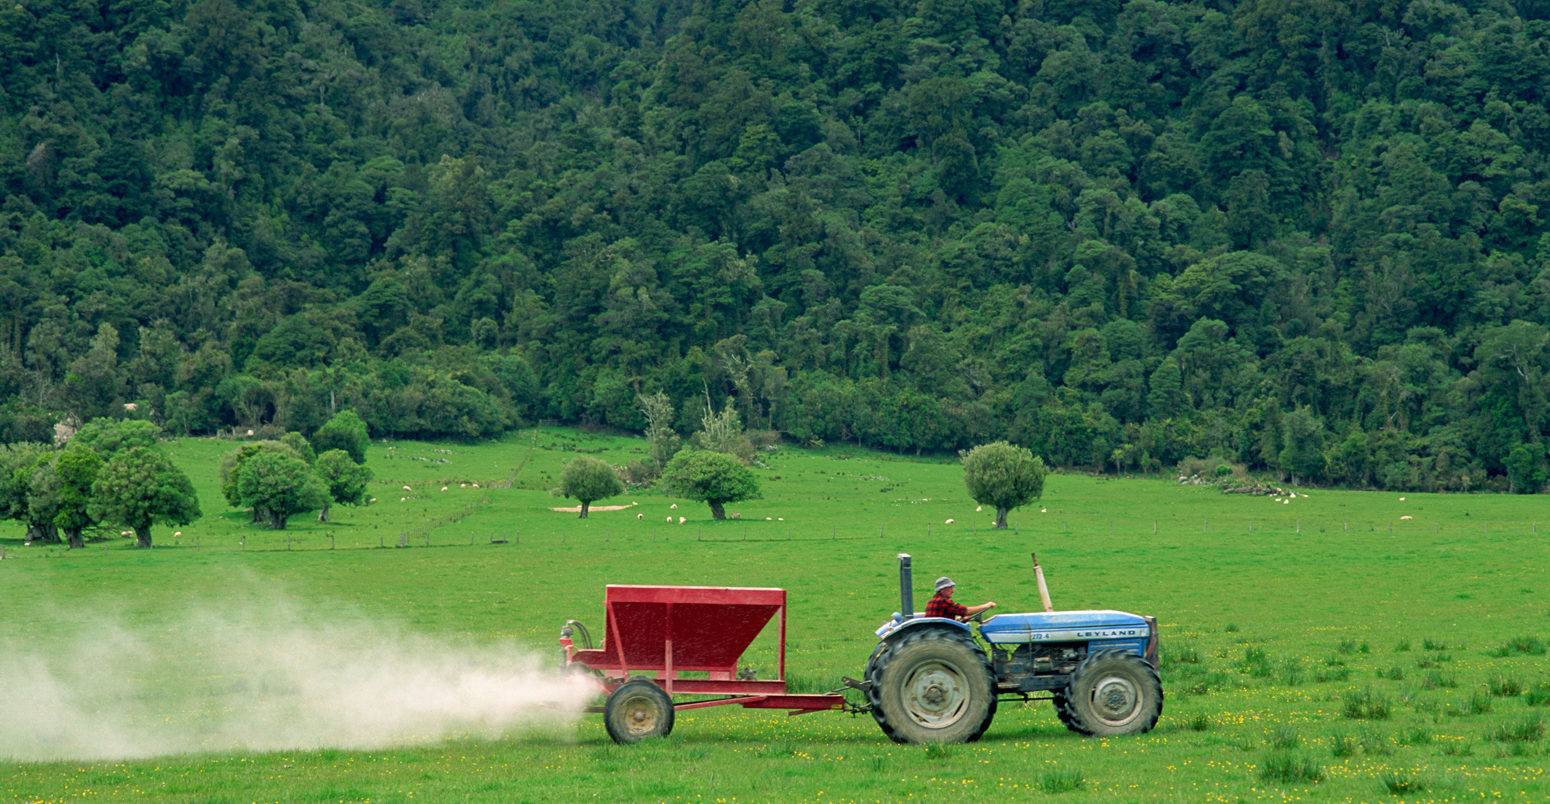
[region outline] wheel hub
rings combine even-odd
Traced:
[[[627,729],[633,734],[638,735],[650,734],[656,731],[658,720],[656,709],[648,700],[641,698],[627,702],[624,714]]]
[[[902,685],[902,695],[904,708],[912,720],[924,727],[933,728],[944,728],[958,721],[966,710],[969,698],[969,688],[967,680],[956,668],[942,662],[928,662],[914,668]]]
[[[1122,725],[1135,717],[1140,708],[1141,700],[1140,691],[1131,679],[1120,676],[1107,676],[1097,681],[1093,688],[1093,701],[1095,714],[1105,723],[1112,726]]]

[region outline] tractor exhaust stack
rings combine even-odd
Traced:
[[[898,554],[900,578],[901,616],[905,619],[913,618],[915,612],[913,603],[911,556],[905,553]]]

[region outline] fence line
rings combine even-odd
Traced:
[[[1032,522],[1015,523],[1001,532],[988,524],[923,522],[912,528],[893,520],[879,524],[874,534],[868,526],[850,528],[846,535],[839,534],[837,522],[828,527],[740,521],[696,522],[693,530],[660,523],[611,523],[597,528],[556,525],[541,532],[521,533],[519,528],[465,528],[452,524],[396,530],[397,538],[391,544],[385,537],[396,529],[383,527],[350,533],[285,530],[242,532],[229,541],[195,533],[190,541],[157,540],[157,549],[212,551],[296,551],[384,549],[473,548],[506,547],[528,545],[576,543],[591,546],[695,542],[701,543],[838,542],[908,542],[917,538],[931,541],[1002,534],[1013,539],[1100,540],[1113,538],[1158,540],[1191,539],[1212,543],[1234,539],[1317,538],[1319,534],[1396,536],[1468,536],[1502,538],[1538,536],[1538,521],[1481,521],[1477,526],[1455,521],[1445,533],[1439,523],[1376,521],[1361,522],[1308,520],[1295,516],[1283,522],[1267,522],[1263,517],[1236,519],[1127,517],[1055,522],[1032,517]],[[130,538],[89,542],[84,550],[71,550],[58,543],[39,543],[23,546],[18,539],[0,543],[0,568],[16,560],[105,553],[116,546],[128,546]]]

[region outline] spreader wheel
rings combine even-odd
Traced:
[[[618,744],[631,744],[646,739],[668,736],[673,727],[675,711],[670,698],[657,684],[646,680],[637,679],[625,682],[609,695],[604,706],[605,727],[610,737]]]
[[[900,743],[967,742],[977,740],[988,727],[996,711],[993,676],[984,655],[968,635],[934,628],[915,629],[894,641],[871,662],[868,680],[872,682],[868,692],[873,716],[887,736]]]
[[[1109,650],[1089,654],[1076,668],[1067,689],[1056,693],[1055,701],[1062,721],[1073,731],[1090,736],[1114,736],[1145,733],[1155,726],[1162,710],[1163,692],[1157,671],[1135,654]]]

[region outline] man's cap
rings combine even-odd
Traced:
[[[942,576],[935,581],[935,591],[942,591],[944,588],[955,587],[955,583],[950,577]]]

